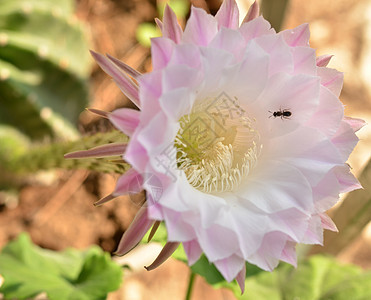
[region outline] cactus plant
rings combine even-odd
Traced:
[[[45,136],[60,136],[65,131],[63,126],[70,129],[69,134],[73,133],[72,127],[77,123],[78,115],[86,105],[88,97],[87,80],[90,67],[90,59],[87,53],[88,46],[81,23],[77,21],[73,14],[73,0],[63,0],[59,1],[49,0],[1,0],[0,5],[0,123],[14,126],[32,139],[39,139]]]

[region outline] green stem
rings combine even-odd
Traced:
[[[196,275],[197,274],[191,271],[190,275],[189,280],[186,296],[185,300],[190,300],[191,298],[192,291],[194,284],[194,280]]]

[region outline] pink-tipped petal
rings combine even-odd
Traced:
[[[344,122],[343,121],[334,136],[332,137],[331,142],[335,145],[343,159],[343,161],[347,161],[347,160],[349,156],[352,152],[359,140],[354,131],[348,123]]]
[[[343,80],[344,76],[343,73],[338,71],[334,69],[328,68],[319,67],[317,70],[317,74],[321,77],[321,84],[327,88],[333,93],[334,93],[336,97],[339,97],[343,84]]]
[[[127,108],[122,108],[116,110],[112,112],[109,116],[110,121],[115,125],[115,127],[122,131],[129,136],[131,136],[132,135],[139,124],[140,118],[140,112],[136,110]]]
[[[126,152],[127,144],[121,143],[112,143],[110,144],[104,145],[92,148],[93,149],[84,150],[68,153],[64,155],[64,158],[72,159],[83,158],[96,158],[107,157],[111,156],[122,155]]]
[[[181,40],[182,34],[182,30],[177,20],[177,18],[174,12],[170,7],[168,4],[166,4],[164,12],[163,22],[163,26],[162,30],[163,36],[172,40],[177,44],[179,44]]]
[[[349,165],[345,164],[341,166],[336,167],[335,172],[336,177],[341,187],[340,193],[345,193],[358,189],[362,189],[363,187],[362,186],[354,175],[350,172],[350,168]]]
[[[355,132],[356,132],[362,128],[367,124],[364,120],[356,118],[353,118],[345,116],[344,119],[344,121],[348,123],[352,128],[354,131]]]
[[[191,11],[191,15],[185,28],[183,36],[183,42],[195,44],[202,46],[207,46],[217,33],[218,29],[217,28],[217,22],[212,16],[207,14],[203,9],[192,7]]]
[[[170,39],[163,37],[159,37],[155,38],[151,38],[151,49],[152,57],[153,57],[157,58],[152,62],[154,70],[158,70],[163,68],[166,67],[170,60],[173,50],[174,46],[174,42]]]
[[[307,232],[305,234],[303,238],[302,242],[306,244],[316,244],[323,245],[323,230],[321,218],[317,215],[312,215],[311,219],[309,219]]]
[[[235,0],[224,0],[222,4],[215,17],[218,22],[220,28],[221,27],[223,26],[229,28],[234,29],[238,28],[239,16],[239,11]]]
[[[109,59],[102,55],[93,51],[90,51],[93,57],[101,68],[109,75],[112,77],[123,93],[139,108],[140,108],[139,96],[138,91],[138,86],[123,72]]]
[[[178,247],[180,243],[178,242],[167,242],[158,256],[153,263],[149,266],[147,267],[146,265],[145,268],[148,272],[149,271],[156,269],[158,267],[170,257],[175,251]]]
[[[123,256],[131,250],[140,242],[147,231],[151,228],[155,221],[148,218],[147,215],[147,207],[143,206],[138,212],[128,229],[126,230],[121,239],[118,248],[114,254],[116,255]]]
[[[317,69],[315,63],[315,50],[311,48],[307,47],[294,47],[296,48],[291,48],[292,56],[293,54],[294,70],[294,74],[306,74],[314,76],[318,75],[317,74]]]
[[[116,58],[111,56],[112,55],[106,54],[109,59],[117,66],[123,71],[135,79],[140,76],[141,76],[141,73],[137,71],[128,65]]]
[[[294,70],[293,57],[290,52],[290,48],[285,42],[282,36],[276,35],[277,36],[266,35],[261,36],[255,39],[259,46],[265,50],[270,56],[269,63],[270,61],[269,70],[269,75],[271,76],[277,73],[282,72],[292,74]],[[247,25],[252,23],[252,22],[245,24]]]
[[[283,35],[284,38],[286,42],[290,47],[303,46],[309,46],[309,40],[310,36],[309,25],[307,24],[303,24],[293,29],[289,29],[281,32],[280,34]]]
[[[283,250],[282,251],[280,259],[283,261],[288,263],[294,266],[295,267],[297,267],[297,263],[296,248],[295,250],[296,243],[289,241],[288,240]]]
[[[338,230],[335,224],[331,218],[325,213],[322,213],[318,215],[320,216],[323,228],[334,232],[338,232]]]
[[[265,35],[272,35],[276,32],[272,29],[270,23],[267,21],[261,16],[260,16],[249,22],[245,23],[242,24],[239,30],[239,31],[247,42],[257,37]]]
[[[331,59],[334,56],[332,55],[323,55],[316,58],[316,65],[319,67],[326,67],[329,63]]]
[[[116,196],[122,195],[130,193],[130,194],[134,194],[138,193],[142,190],[143,180],[142,176],[136,171],[134,169],[130,169],[118,179],[115,190],[112,194]]]
[[[230,282],[237,277],[238,274],[241,270],[245,264],[245,263],[244,259],[236,255],[232,255],[228,257],[220,260],[218,260],[213,262],[216,267],[223,276],[228,282]]]
[[[188,242],[183,242],[183,247],[188,259],[188,263],[190,266],[197,262],[197,261],[200,257],[202,253],[202,250],[197,240],[193,240]]]
[[[244,292],[245,288],[246,270],[246,264],[244,264],[242,270],[237,274],[236,279],[237,282],[241,290],[241,296]]]
[[[162,33],[163,31],[163,24],[161,20],[157,18],[155,18],[155,22],[158,27],[161,31]]]
[[[246,23],[251,21],[259,16],[259,14],[260,10],[259,5],[257,1],[254,1],[254,2],[250,7],[242,23]]]

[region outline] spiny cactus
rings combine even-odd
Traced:
[[[87,79],[90,67],[90,59],[88,55],[88,46],[82,26],[73,15],[73,0],[0,0],[0,124],[12,125],[28,136],[33,139],[39,139],[45,136],[61,136],[67,126],[71,133],[80,113],[86,105],[88,97]]]

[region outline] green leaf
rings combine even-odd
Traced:
[[[2,251],[0,255],[0,272],[4,279],[4,283],[0,289],[0,293],[4,294],[5,299],[24,299],[36,296],[42,292],[46,293],[49,299],[105,299],[108,292],[113,291],[119,288],[122,276],[122,271],[120,267],[110,260],[110,256],[97,247],[92,247],[85,251],[80,251],[73,249],[69,249],[62,252],[58,252],[42,249],[32,244],[27,234],[21,234],[16,241],[10,242]]]
[[[0,5],[0,104],[2,108],[0,112],[0,123],[14,126],[33,140],[42,140],[45,136],[56,137],[69,137],[71,132],[76,135],[75,127],[81,112],[87,104],[89,95],[87,78],[90,72],[91,59],[88,53],[89,48],[84,27],[73,14],[74,0],[55,1],[51,0],[1,0]]]
[[[0,15],[7,14],[14,11],[21,11],[26,14],[32,13],[33,9],[48,9],[52,10],[56,14],[69,14],[73,13],[74,6],[72,1],[66,1],[44,0],[31,1],[27,0],[0,0]]]
[[[308,300],[344,300],[349,299],[356,300],[371,299],[371,272],[363,272],[359,267],[351,265],[342,265],[333,258],[319,255],[314,256],[298,265],[297,269],[287,264],[282,264],[273,272],[261,272],[255,276],[247,278],[245,284],[245,294],[241,295],[238,286],[234,283],[221,285],[232,289],[238,299],[245,300],[251,299],[258,300],[272,299],[275,300],[289,300],[293,299]]]
[[[200,259],[193,265],[191,266],[191,270],[195,273],[200,275],[205,278],[208,283],[212,285],[222,282],[224,279],[223,277],[213,264],[210,264],[205,255],[202,255]]]

